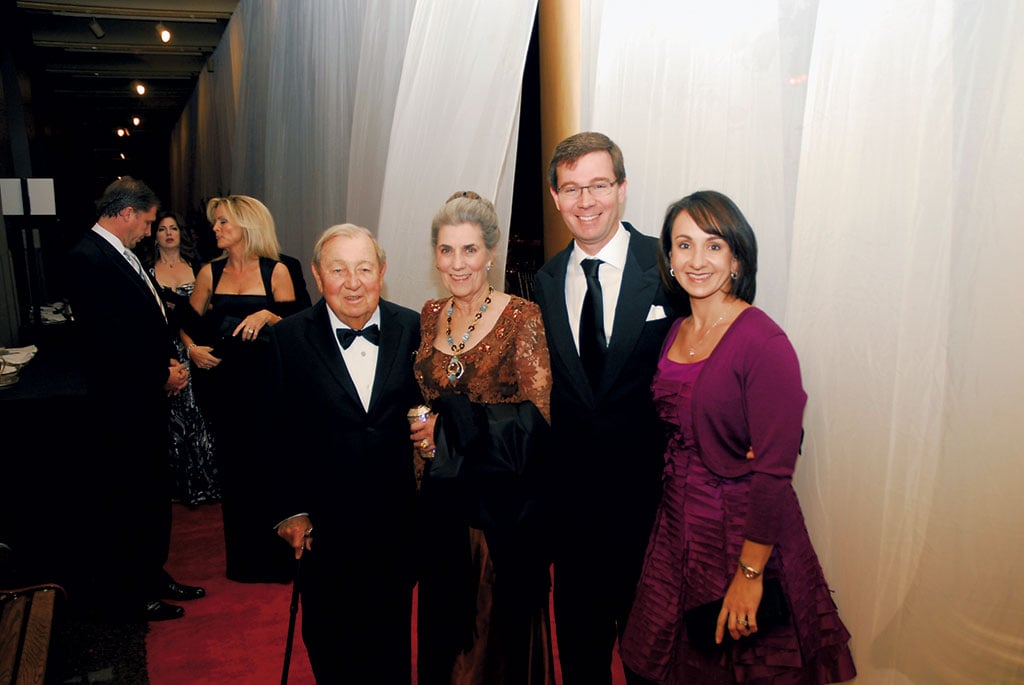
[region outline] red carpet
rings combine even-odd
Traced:
[[[289,616],[291,585],[235,583],[224,576],[225,563],[221,513],[219,504],[203,505],[193,509],[175,503],[170,557],[166,568],[178,582],[205,587],[208,595],[203,599],[182,603],[186,610],[185,618],[151,624],[146,640],[150,685],[222,684],[273,685],[280,683]],[[288,682],[294,685],[315,685],[301,636],[301,610],[299,611]],[[617,653],[613,657],[613,685],[625,684]],[[562,680],[556,668],[556,683]]]
[[[194,509],[175,504],[170,557],[166,568],[178,582],[205,587],[206,598],[182,603],[187,612],[183,619],[151,623],[147,641],[148,668],[151,685],[179,685],[189,683],[242,683],[256,685],[280,683],[288,625],[291,585],[235,583],[224,576],[225,561],[221,513],[219,504],[202,505]],[[314,681],[297,624],[288,683],[296,685],[313,685]]]

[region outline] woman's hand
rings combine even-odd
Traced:
[[[193,344],[189,346],[188,355],[193,364],[200,369],[210,369],[216,367],[222,360],[212,354],[212,347]]]
[[[718,619],[715,636],[716,644],[721,644],[726,629],[734,640],[757,632],[756,614],[763,595],[763,572],[768,562],[773,546],[754,542],[748,539],[743,542],[736,571],[723,600],[723,606]],[[744,565],[757,576],[749,577],[744,570]]]
[[[264,309],[247,316],[234,330],[232,335],[237,336],[241,335],[243,341],[252,341],[256,339],[262,329],[266,326],[274,325],[282,319],[269,310]]]
[[[410,424],[410,439],[418,450],[428,456],[435,449],[434,438],[434,428],[436,423],[437,415],[432,413],[427,415],[426,421],[417,421]]]
[[[745,637],[757,632],[756,615],[763,593],[763,577],[752,579],[746,578],[741,571],[737,570],[724,598],[722,610],[719,615],[715,637],[716,644],[721,644],[726,629],[734,640]]]

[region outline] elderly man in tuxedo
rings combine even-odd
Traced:
[[[407,410],[423,401],[412,371],[413,355],[421,339],[418,313],[380,299],[386,265],[384,252],[367,229],[344,223],[327,229],[315,244],[312,271],[322,299],[311,308],[287,318],[271,330],[271,352],[274,357],[276,406],[290,430],[280,446],[289,456],[289,478],[276,485],[277,532],[301,557],[302,635],[318,683],[409,683],[411,675],[411,610],[414,579],[413,530],[416,489]]]
[[[71,464],[72,469],[82,468],[78,482],[90,498],[74,520],[91,529],[72,532],[72,546],[84,546],[74,564],[84,572],[83,593],[71,592],[100,612],[132,620],[164,620],[182,617],[184,609],[162,599],[188,600],[204,596],[204,589],[177,583],[164,571],[170,540],[171,514],[171,478],[168,453],[168,395],[178,393],[188,381],[188,371],[177,361],[163,305],[155,287],[131,249],[151,231],[159,199],[144,183],[127,176],[111,183],[97,203],[99,219],[69,255],[70,296],[89,400],[90,421],[95,428],[87,437],[92,442],[85,465]],[[115,544],[98,545],[93,532],[97,529],[117,531]]]
[[[549,495],[556,517],[553,541],[555,618],[561,666],[565,685],[598,685],[611,682],[611,649],[624,630],[658,501],[664,449],[663,432],[653,406],[650,384],[671,319],[658,275],[657,241],[619,219],[627,185],[622,154],[618,146],[602,133],[586,132],[571,136],[557,145],[549,165],[550,193],[574,240],[542,267],[535,280],[535,294],[543,315],[553,370],[551,413],[555,447],[551,454],[552,481]],[[627,672],[627,681],[639,681]]]

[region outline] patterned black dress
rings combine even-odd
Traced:
[[[213,436],[202,411],[196,400],[194,384],[191,380],[180,393],[170,399],[169,436],[169,459],[174,478],[173,498],[189,506],[218,501],[221,495]],[[161,287],[162,295],[174,329],[175,314],[179,311],[179,307],[189,307],[189,298],[195,286],[194,282],[174,288]],[[173,338],[178,360],[188,369],[191,377],[193,369],[186,349],[176,334]],[[150,267],[150,273],[155,277],[155,270]]]

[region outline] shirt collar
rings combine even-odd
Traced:
[[[620,270],[624,270],[628,251],[630,236],[620,221],[615,233],[609,242],[595,255],[588,255],[574,241],[571,262],[575,268],[581,268],[580,264],[583,259],[595,258]]]
[[[127,249],[121,240],[121,239],[97,223],[93,226],[92,230],[106,241],[120,253],[122,253]]]
[[[326,307],[328,313],[332,332],[339,328],[352,328],[340,320],[329,306]],[[364,328],[375,323],[380,327],[381,320],[379,304],[368,321],[364,324]]]

